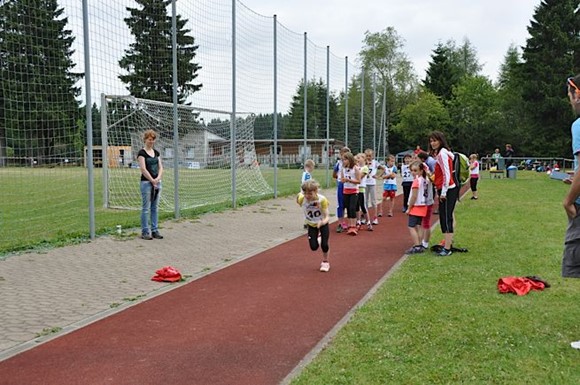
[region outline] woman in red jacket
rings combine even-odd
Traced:
[[[445,241],[444,248],[437,254],[440,256],[448,256],[452,254],[451,249],[454,232],[454,227],[453,212],[458,199],[459,189],[455,182],[453,175],[453,164],[454,156],[449,147],[444,134],[438,131],[433,131],[429,137],[429,149],[431,154],[436,160],[436,164],[434,174],[434,182],[439,198],[439,221],[442,233],[444,234]]]

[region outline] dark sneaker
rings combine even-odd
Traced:
[[[424,251],[425,250],[421,247],[423,246],[413,246],[404,253],[409,254],[414,254],[423,253]]]
[[[444,257],[452,255],[452,251],[447,249],[443,248],[440,252],[435,255],[439,256]]]
[[[164,237],[158,232],[153,232],[152,234],[152,238],[159,239],[163,239]]]
[[[339,224],[336,230],[337,233],[341,233],[343,232],[343,228],[342,225]]]
[[[151,240],[154,238],[151,235],[147,234],[143,234],[141,237],[142,239],[147,240]]]

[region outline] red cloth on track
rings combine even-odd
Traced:
[[[531,290],[544,290],[544,288],[549,287],[544,281],[532,279],[528,277],[518,277],[510,276],[498,279],[498,289],[500,293],[514,293],[521,297],[526,294]]]
[[[151,278],[151,280],[161,282],[176,282],[181,280],[182,276],[180,272],[175,268],[171,266],[166,266],[161,269],[157,270],[155,276]]]

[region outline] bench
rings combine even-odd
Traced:
[[[504,177],[505,173],[505,171],[503,170],[490,170],[489,173],[491,179],[495,179],[498,178],[500,179]]]

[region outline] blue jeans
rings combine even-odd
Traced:
[[[142,199],[141,222],[142,235],[149,235],[149,216],[150,214],[151,228],[151,232],[158,232],[158,206],[161,190],[161,182],[158,186],[158,190],[155,198],[152,202],[153,185],[148,181],[140,181],[140,190]]]

